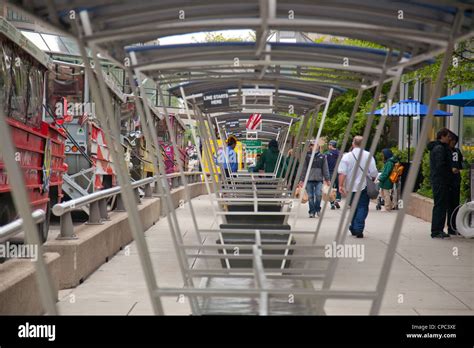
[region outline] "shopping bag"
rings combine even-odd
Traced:
[[[305,204],[306,203],[309,201],[309,198],[307,193],[305,189],[301,187],[297,187],[295,195],[296,197],[297,198],[301,200],[301,203]],[[302,193],[302,197],[301,199],[301,195]]]
[[[328,184],[324,183],[322,189],[322,199],[325,201],[334,202],[336,199],[336,190],[335,188],[331,188]]]

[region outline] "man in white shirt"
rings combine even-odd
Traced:
[[[355,136],[352,143],[352,151],[343,155],[339,167],[338,166],[339,182],[339,190],[342,195],[347,196],[350,192],[349,203],[350,205],[362,181],[362,192],[349,228],[350,232],[358,238],[363,238],[363,233],[365,226],[365,221],[368,215],[370,199],[367,193],[366,181],[366,177],[363,176],[363,170],[369,160],[368,174],[373,180],[377,177],[378,173],[375,163],[375,159],[371,156],[369,152],[361,149],[361,145],[363,140],[363,136]],[[356,167],[357,160],[360,155],[360,151],[363,151],[362,158],[359,166]],[[356,170],[356,178],[353,186],[349,188],[353,176]]]

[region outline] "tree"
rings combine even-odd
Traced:
[[[255,41],[255,33],[253,32],[249,33],[247,37],[246,38],[238,37],[226,37],[223,32],[207,32],[203,41],[196,40],[193,36],[193,40],[196,42],[238,42],[251,41]]]

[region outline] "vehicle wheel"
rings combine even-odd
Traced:
[[[50,221],[51,213],[51,208],[50,203],[49,201],[46,208],[46,212],[45,219],[42,223],[38,224],[39,237],[40,241],[42,244],[46,242],[49,232]]]

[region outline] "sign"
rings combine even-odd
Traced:
[[[255,114],[251,114],[246,124],[246,129],[251,131],[255,131],[258,129],[262,130],[261,129],[262,121],[262,114],[258,113],[253,113]]]
[[[245,96],[265,96],[269,97],[273,95],[273,91],[272,90],[260,89],[242,89],[242,95]]]
[[[244,139],[246,140],[242,140],[242,142],[245,146],[247,153],[250,152],[254,153],[259,154],[263,152],[262,147],[262,141],[260,140],[250,140]]]
[[[204,107],[207,109],[212,108],[224,107],[228,107],[229,105],[229,96],[227,91],[222,91],[224,92],[217,92],[213,93],[205,94],[203,96]]]
[[[239,120],[235,120],[237,121],[228,121],[226,122],[226,126],[229,128],[235,128],[240,126],[240,124]]]
[[[246,135],[246,139],[249,140],[254,140],[258,139],[258,132],[251,131],[247,131]]]

